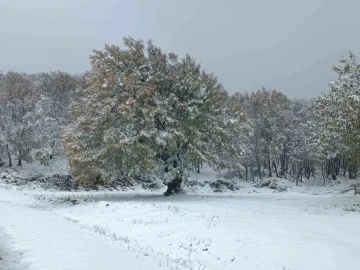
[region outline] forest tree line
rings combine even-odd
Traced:
[[[77,179],[79,185],[110,182],[120,176],[136,176],[151,172],[157,172],[168,186],[167,194],[178,192],[188,170],[200,172],[202,164],[209,164],[217,170],[226,169],[249,181],[266,177],[283,177],[297,183],[311,177],[322,178],[325,184],[329,179],[335,180],[339,175],[353,179],[357,176],[360,163],[360,84],[360,65],[352,53],[334,67],[334,80],[329,83],[329,91],[314,99],[291,99],[280,92],[263,88],[255,92],[229,94],[215,76],[204,71],[194,58],[188,55],[180,59],[173,53],[165,53],[151,42],[145,42],[126,37],[122,46],[106,45],[104,50],[94,52],[90,57],[92,69],[84,74],[74,75],[60,71],[31,74],[15,72],[0,73],[0,166],[22,166],[22,163],[37,160],[46,165],[50,164],[54,156],[65,155],[69,158],[70,171]]]

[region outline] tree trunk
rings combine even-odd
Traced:
[[[274,159],[273,162],[273,166],[275,170],[276,176],[278,179],[279,177],[279,176],[276,163]]]
[[[349,165],[348,169],[349,179],[354,179],[353,174],[353,169],[351,165]]]
[[[54,158],[53,157],[53,149],[55,145],[55,141],[54,139],[51,145],[51,152],[49,158],[50,159]]]
[[[261,167],[261,161],[258,160],[257,163],[257,169],[260,180],[261,182],[262,178],[262,173],[261,169],[262,165]]]
[[[19,151],[18,156],[18,161],[17,166],[23,167],[22,166],[21,153],[20,149]]]
[[[8,144],[6,144],[6,148],[9,162],[9,167],[12,167],[12,163],[11,154],[10,153]]]
[[[311,174],[315,179],[315,167],[313,166],[311,166]]]
[[[173,180],[167,184],[167,189],[165,193],[164,192],[164,196],[168,196],[177,194],[181,193],[182,189],[181,190],[182,177],[179,173]]]
[[[254,166],[253,161],[251,164],[251,180],[253,183],[255,179]]]
[[[307,166],[305,167],[305,171],[304,173],[307,180],[309,180],[309,179],[311,175],[311,166],[309,161],[307,161]]]
[[[172,181],[167,183],[167,190],[165,191],[164,196],[168,196],[178,194],[182,192],[181,184],[182,182],[183,176],[182,172],[180,172],[175,175],[175,176],[172,180]],[[174,160],[172,165],[174,169],[178,168],[178,161],[176,160]],[[168,172],[168,167],[166,167],[164,172]]]
[[[270,158],[268,158],[268,165],[269,173],[268,177],[272,177],[272,171]]]
[[[325,172],[326,170],[327,169],[323,167],[326,166],[326,163],[322,165],[322,171],[323,181],[324,179],[323,183],[324,187],[326,184],[326,172]]]
[[[285,161],[286,157],[286,147],[284,143],[283,148],[283,152],[280,156],[280,174],[281,176],[285,175],[285,169],[286,159]]]
[[[329,159],[329,167],[332,178],[332,180],[337,180],[336,175],[336,161],[335,159],[331,159],[330,161]]]

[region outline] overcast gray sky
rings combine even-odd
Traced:
[[[90,69],[88,57],[93,49],[102,49],[105,43],[121,43],[122,37],[129,35],[146,40],[152,38],[155,43],[166,51],[173,51],[181,56],[188,53],[197,59],[206,70],[213,72],[230,92],[256,90],[262,86],[278,90],[292,97],[312,97],[327,89],[327,82],[336,76],[330,68],[351,49],[356,53],[360,52],[360,0],[101,0],[0,0],[0,69],[5,71],[10,70],[33,72],[53,70],[64,70],[74,73]]]

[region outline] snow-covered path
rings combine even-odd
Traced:
[[[8,236],[9,234],[12,238],[12,252],[21,253],[23,257],[22,264],[29,270],[95,270],[105,269],[107,270],[130,269],[161,269],[157,264],[145,258],[137,258],[136,255],[128,251],[123,247],[112,243],[97,235],[87,234],[79,227],[54,214],[53,212],[30,208],[26,205],[22,205],[23,199],[18,202],[13,197],[10,201],[0,201],[0,225]],[[20,269],[15,264],[13,268],[8,268],[9,270],[16,269]]]
[[[26,270],[26,266],[24,266],[21,262],[21,261],[23,259],[22,255],[22,251],[20,253],[15,250],[11,250],[11,245],[12,239],[1,230],[1,227],[0,229],[0,269],[3,270]]]
[[[359,269],[360,261],[360,212],[351,213],[344,212],[342,208],[360,204],[360,197],[325,195],[318,196],[294,193],[290,194],[239,194],[232,196],[183,196],[168,198],[157,196],[136,196],[119,193],[43,193],[41,200],[34,200],[34,193],[25,194],[0,189],[0,226],[7,235],[11,236],[14,242],[12,249],[22,254],[23,262],[29,270],[85,269],[89,270],[102,269],[191,269],[195,270],[220,269],[312,270]],[[64,195],[78,199],[81,204],[73,205],[68,202],[54,204],[46,199],[57,197],[64,198]]]

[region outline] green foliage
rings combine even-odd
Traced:
[[[200,66],[188,55],[179,61],[175,53],[165,54],[150,41],[146,45],[140,40],[124,38],[124,50],[117,46],[106,46],[104,51],[95,51],[91,57],[92,69],[90,80],[90,86],[79,101],[73,102],[70,110],[74,124],[66,136],[66,149],[72,164],[72,170],[77,171],[85,164],[99,171],[104,179],[111,180],[123,174],[136,175],[153,170],[161,171],[167,175],[163,179],[169,179],[168,175],[177,175],[195,164],[206,162],[221,167],[224,153],[233,157],[242,154],[239,145],[234,143],[234,138],[239,134],[244,117],[239,107],[230,107],[230,98],[214,76],[201,70]],[[81,174],[85,177],[86,171]]]
[[[334,67],[334,71],[338,73],[338,80],[330,82],[330,92],[316,99],[313,104],[312,111],[317,118],[317,122],[322,128],[322,132],[320,136],[321,143],[328,146],[328,152],[333,153],[339,153],[345,151],[353,162],[360,162],[360,141],[359,143],[360,134],[360,67],[354,54],[350,52],[349,58],[345,58],[340,61],[340,65]]]

